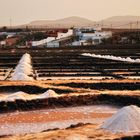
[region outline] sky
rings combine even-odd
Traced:
[[[0,0],[0,26],[6,25],[4,26],[10,25],[10,20],[12,25],[18,25],[28,23],[31,21],[38,20],[53,20],[67,17],[72,16],[78,16],[90,19],[90,20],[97,21],[104,19],[108,17],[114,16],[131,15],[140,16],[140,0]]]

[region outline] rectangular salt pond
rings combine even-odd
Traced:
[[[64,108],[56,109],[44,110],[40,110],[25,112],[8,113],[4,114],[0,114],[0,135],[8,135],[13,134],[11,135],[17,134],[34,133],[43,131],[49,129],[53,129],[57,128],[62,129],[66,128],[73,124],[84,123],[100,124],[104,122],[107,118],[108,117],[103,117],[99,115],[101,113],[103,114],[104,112],[104,115],[109,113],[113,114],[117,112],[119,108],[114,106],[102,105],[95,105],[93,106],[84,106],[78,107]],[[26,119],[29,119],[30,121],[38,119],[43,120],[43,116],[44,118],[45,116],[49,118],[50,115],[51,117],[50,119],[57,119],[53,121],[41,122],[36,122],[32,123],[27,121],[27,123],[26,124]],[[81,115],[80,114],[79,119],[73,118],[77,113],[81,113],[85,115],[86,117],[80,119]],[[97,116],[92,118],[90,115],[91,113],[95,113],[94,114],[98,113],[98,117]],[[7,118],[8,117],[9,118],[8,121],[3,122],[2,120]],[[51,112],[52,113],[57,114],[58,112],[58,115],[57,115],[51,116]],[[17,123],[14,121],[18,118],[19,118]],[[65,115],[71,117],[69,118],[67,117],[65,118]],[[38,114],[37,118],[35,118],[36,114]],[[65,119],[60,119],[61,117],[63,118],[64,117]],[[69,112],[71,115],[73,116],[69,116]],[[22,115],[25,116],[27,117],[22,117]],[[17,117],[16,118],[16,119],[13,118]]]

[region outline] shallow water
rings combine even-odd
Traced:
[[[114,106],[102,105],[96,105],[92,106],[85,106],[77,107],[65,108],[45,110],[40,110],[24,112],[20,112],[10,113],[0,114],[0,135],[18,134],[33,133],[40,132],[49,129],[59,128],[61,129],[66,128],[73,124],[84,123],[90,123],[99,125],[100,124],[104,122],[108,117],[102,116],[100,115],[104,114],[104,115],[109,113],[112,114],[116,113],[117,112],[119,108]],[[50,119],[45,122],[43,120],[45,119],[42,117],[47,117]],[[9,118],[7,121],[3,122],[2,121],[3,119],[7,119],[5,118]],[[100,117],[96,116],[94,117],[94,112],[95,113],[95,116],[97,112]],[[77,118],[76,114],[81,114]],[[42,118],[42,122],[36,120],[41,120]],[[27,123],[26,124],[26,119],[28,119]],[[91,116],[92,113],[93,119]],[[24,115],[25,116],[27,117],[24,118]],[[16,119],[18,120],[16,123]],[[23,118],[21,118],[22,116],[23,115]],[[19,118],[19,119],[16,118],[20,117]],[[24,120],[24,122],[21,121]],[[28,121],[30,120],[31,122]],[[75,117],[76,115],[76,119]]]

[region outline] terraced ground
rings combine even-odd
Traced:
[[[86,47],[52,48],[48,49],[43,48],[23,49],[1,49],[0,54],[0,69],[1,67],[0,74],[1,82],[0,91],[1,93],[6,92],[11,92],[22,91],[26,92],[30,94],[39,94],[44,92],[48,89],[53,89],[59,94],[71,94],[75,95],[76,94],[95,93],[103,91],[107,91],[112,92],[111,93],[115,91],[119,93],[121,91],[128,91],[127,93],[133,92],[140,90],[140,64],[136,63],[117,61],[98,58],[94,58],[80,55],[83,53],[91,53],[105,55],[111,55],[123,57],[130,57],[134,59],[140,58],[140,46],[127,46],[102,46]],[[29,82],[19,82],[9,81],[12,74],[21,57],[25,53],[29,53],[32,57],[32,63],[34,71],[34,77],[35,81]]]
[[[10,50],[1,50],[0,57],[0,66],[1,70],[0,77],[1,75],[1,80],[7,80],[9,79],[11,75],[12,69],[14,69],[21,57],[25,52],[29,52],[32,57],[32,62],[34,70],[35,78],[36,79],[38,80],[57,79],[108,79],[106,78],[113,79],[128,79],[126,78],[135,79],[140,79],[140,65],[137,63],[124,62],[104,59],[98,58],[94,58],[80,55],[83,53],[91,53],[105,55],[111,55],[123,57],[130,57],[134,59],[140,58],[140,46],[122,46],[117,48],[117,46],[113,47],[101,46],[98,47],[94,47],[72,48],[49,49],[28,49],[22,50],[24,49]]]
[[[29,111],[39,109],[50,109],[66,107],[78,106],[87,105],[85,106],[100,104],[104,104],[122,106],[133,104],[140,106],[140,63],[134,63],[95,58],[83,56],[80,54],[85,53],[91,53],[105,55],[111,55],[123,57],[130,57],[134,59],[140,58],[140,46],[98,46],[96,47],[57,48],[47,49],[36,49],[38,48],[30,49],[4,49],[0,50],[0,95],[2,96],[5,94],[10,94],[14,92],[21,91],[25,92],[29,94],[39,94],[44,92],[49,89],[52,89],[56,92],[62,96],[58,98],[54,98],[39,100],[24,101],[22,100],[15,100],[15,102],[0,102],[0,112],[3,113],[7,112],[24,111]],[[29,53],[32,57],[32,63],[34,71],[34,81],[21,82],[17,81],[9,81],[10,78],[17,64],[21,57],[25,53]],[[69,131],[65,130],[53,132],[50,132],[52,136],[48,133],[34,134],[21,137],[21,139],[24,137],[28,139],[36,139],[41,137],[46,137],[46,139],[61,138],[58,132],[64,133],[63,139],[65,139]],[[104,132],[95,131],[96,127],[95,125],[91,125],[78,128],[79,135],[83,135],[83,131],[85,128],[91,132],[91,130],[96,132],[92,135],[88,137],[93,140],[95,136],[100,139],[100,135],[104,140]],[[70,130],[70,133],[75,134],[77,130]],[[109,139],[110,134],[107,133],[106,139]],[[119,137],[112,135],[112,139]],[[19,139],[19,137],[13,137],[13,139]],[[85,137],[89,134],[84,134]],[[11,139],[9,137],[4,139]]]

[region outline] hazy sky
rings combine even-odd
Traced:
[[[96,21],[96,20],[100,20],[107,17],[121,15],[140,15],[140,0],[0,0],[0,25],[9,25],[10,21],[10,17],[12,20],[12,25],[22,24],[27,23],[33,20],[48,19],[57,19],[66,17],[71,16],[78,16],[87,18]]]

